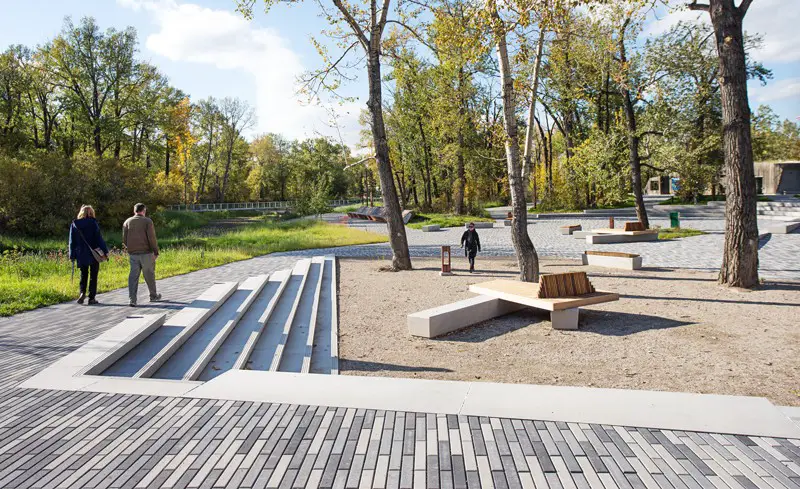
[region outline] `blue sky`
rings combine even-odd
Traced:
[[[309,41],[310,35],[319,33],[327,24],[317,16],[317,4],[310,0],[290,7],[280,5],[264,15],[260,0],[254,21],[247,22],[236,12],[234,0],[29,0],[9,2],[0,18],[0,48],[19,43],[34,46],[50,39],[60,30],[65,16],[70,15],[76,20],[83,16],[94,15],[102,28],[134,26],[139,33],[140,56],[154,64],[170,78],[172,84],[190,94],[192,98],[235,96],[248,100],[257,109],[258,123],[255,132],[278,132],[292,138],[328,135],[337,138],[340,130],[345,141],[354,147],[358,141],[358,112],[364,107],[366,88],[363,78],[343,88],[343,94],[360,98],[342,105],[334,101],[324,101],[324,106],[310,106],[301,102],[305,98],[297,93],[296,77],[304,71],[321,66],[320,58]],[[796,23],[800,16],[800,0],[759,0],[753,3],[745,19],[745,29],[765,36],[764,48],[753,55],[774,72],[775,78],[765,88],[751,83],[750,95],[753,108],[766,102],[783,118],[795,120],[800,114],[800,37],[796,33]],[[698,17],[697,12],[677,11],[652,21],[645,32],[659,33],[678,20]],[[330,123],[332,112],[337,114],[339,131]]]

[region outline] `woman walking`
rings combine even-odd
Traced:
[[[69,237],[69,258],[77,263],[80,270],[80,295],[76,303],[83,304],[87,296],[87,281],[88,283],[88,305],[97,304],[96,296],[97,288],[97,279],[101,260],[106,262],[108,254],[108,248],[101,234],[98,222],[96,221],[94,209],[88,205],[83,205],[80,210],[76,220],[71,222]]]
[[[465,254],[468,258],[470,266],[469,272],[473,273],[474,269],[475,258],[477,254],[481,249],[480,240],[477,232],[475,229],[474,223],[470,222],[468,226],[468,230],[463,233],[461,239],[461,247],[465,249]]]

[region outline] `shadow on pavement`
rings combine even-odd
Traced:
[[[420,366],[413,366],[401,365],[377,362],[372,362],[357,360],[344,359],[340,358],[340,369],[343,370],[358,372],[358,371],[365,372],[395,371],[404,372],[453,372],[453,370],[445,368]]]

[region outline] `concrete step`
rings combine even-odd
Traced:
[[[191,367],[184,375],[182,380],[198,380],[205,370],[209,363],[229,336],[237,327],[240,321],[248,311],[262,291],[268,280],[269,275],[260,275],[246,279],[240,284],[237,293],[250,291],[244,300],[232,313],[229,317],[220,318],[227,321],[224,324],[207,344],[205,348]],[[194,335],[199,336],[199,332]],[[233,299],[232,295],[229,301]]]
[[[262,332],[257,338],[248,362],[243,368],[249,370],[271,370],[274,363],[277,370],[276,357],[281,353],[286,339],[284,335],[287,328],[287,321],[291,327],[290,321],[295,310],[295,304],[299,300],[311,263],[311,259],[304,259],[297,262],[290,272],[285,288],[266,321]]]
[[[157,330],[147,338],[146,347],[149,351],[143,352],[142,359],[148,359],[132,377],[139,378],[145,378],[152,377],[162,366],[205,322],[212,315],[219,309],[236,290],[238,286],[238,282],[215,283],[187,307],[165,321],[164,325]],[[157,349],[154,354],[150,356],[151,349]]]
[[[231,366],[225,364],[219,365],[220,369],[213,372],[207,372],[206,377],[201,376],[201,380],[207,380],[215,376],[214,372],[221,372],[231,368],[239,370],[249,368],[250,358],[258,340],[284,292],[291,276],[291,270],[282,270],[271,274],[267,285],[256,303],[242,320],[239,325],[229,339],[230,347],[236,357]]]
[[[220,343],[214,343],[219,337],[223,340],[230,332],[230,325],[235,325],[244,313],[244,309],[252,303],[254,287],[258,287],[258,292],[267,278],[263,276],[254,281],[252,277],[242,282],[217,310],[200,325],[187,333],[188,337],[150,377],[161,379],[182,380],[194,380],[211,357]]]
[[[309,372],[321,374],[338,374],[338,323],[336,262],[334,256],[327,256],[324,261],[322,285],[316,313],[316,324],[313,336],[313,347],[310,354],[310,361]]]
[[[299,260],[292,269],[251,277],[240,283],[230,282],[215,284],[188,306],[169,318],[149,317],[126,329],[128,335],[122,345],[91,367],[90,375],[124,376],[138,378],[205,382],[231,370],[265,370],[300,373],[338,374],[338,318],[336,296],[336,266],[335,257],[319,257]]]
[[[304,272],[303,279],[296,295],[292,310],[284,325],[281,338],[270,366],[270,371],[301,372],[305,342],[308,335],[315,290],[321,274],[321,264],[308,259],[308,265]]]

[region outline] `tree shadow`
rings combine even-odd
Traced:
[[[750,301],[745,301],[722,299],[708,299],[702,298],[680,297],[651,296],[645,295],[619,294],[621,298],[657,300],[673,301],[696,302],[709,302],[727,304],[737,304],[758,306],[765,305],[795,307],[800,307],[800,303],[796,303],[768,302],[756,300]]]
[[[359,372],[378,372],[385,371],[408,372],[429,372],[450,373],[454,371],[446,368],[421,366],[412,366],[357,360],[346,359],[340,358],[340,369],[345,370]]]
[[[772,238],[772,233],[768,233],[759,239],[758,245],[758,249],[761,250]]]
[[[466,269],[460,269],[452,266],[452,274],[458,276],[485,276],[489,277],[498,276],[515,276],[519,275],[519,272],[514,270],[503,270],[481,269],[477,268],[472,274]],[[440,268],[434,267],[420,267],[413,270],[422,271],[440,271]]]
[[[595,273],[588,273],[588,277],[609,278],[640,279],[647,280],[682,281],[695,281],[716,283],[716,278],[672,277],[655,276],[637,275],[619,275],[615,274],[603,275]]]
[[[793,291],[800,292],[800,282],[788,282],[770,281],[766,281],[758,286],[756,290],[762,290],[766,291],[770,290],[781,291]]]

